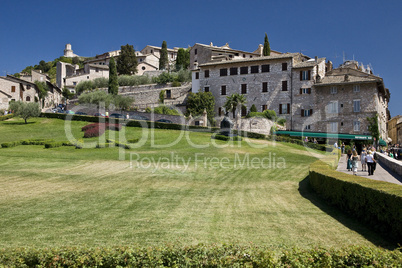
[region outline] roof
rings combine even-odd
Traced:
[[[322,86],[333,85],[346,84],[361,83],[365,83],[382,82],[382,78],[374,75],[363,72],[359,70],[348,68],[338,68],[328,72],[324,78],[322,78],[321,82],[315,84],[315,86]]]
[[[322,62],[325,61],[325,58],[318,58],[317,61],[314,59],[313,59],[306,61],[298,63],[296,63],[293,67],[294,69],[299,68],[306,68],[313,67]]]
[[[153,48],[159,50],[163,49],[160,47],[149,45],[148,45],[141,50],[141,51],[147,47]],[[178,50],[174,49],[167,48],[167,51],[172,52],[178,52],[176,51]]]
[[[1,93],[5,95],[9,98],[13,97],[12,96],[1,90],[0,89],[0,93]]]
[[[109,66],[107,65],[99,65],[93,64],[89,64],[88,63],[89,67],[93,68],[97,68],[102,69],[109,70]]]
[[[364,135],[346,134],[333,133],[309,132],[286,131],[285,131],[276,131],[275,134],[278,135],[285,135],[301,137],[305,137],[326,138],[346,139],[359,140],[372,140],[372,136],[368,135]]]
[[[11,75],[7,75],[7,77],[3,77],[4,79],[15,82],[19,83],[28,84],[35,87],[36,85],[35,83],[27,81],[23,79],[21,79]]]
[[[158,69],[158,67],[151,64],[147,62],[143,61],[143,62],[138,63],[138,66],[141,64],[147,65],[151,67],[156,69],[157,71]]]
[[[221,47],[210,45],[208,45],[197,43],[192,47],[189,49],[192,50],[197,44],[197,46],[201,46],[215,51],[226,52],[230,51],[231,52],[235,52],[251,54],[260,56],[260,54],[255,52],[248,52],[240,50],[238,50],[230,48],[228,44],[225,45]]]
[[[305,56],[300,53],[284,53],[284,54],[268,56],[266,56],[251,58],[236,60],[237,59],[217,62],[209,62],[204,64],[200,64],[199,67],[207,66],[211,66],[229,64],[243,63],[250,62],[255,62],[272,60],[290,58],[292,58],[300,55],[303,56]]]

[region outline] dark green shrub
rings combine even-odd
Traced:
[[[181,85],[182,84],[178,81],[173,81],[171,85],[173,87],[180,87]]]
[[[216,135],[212,135],[211,138],[212,138],[225,141],[230,141],[228,140],[235,141],[240,141],[243,139],[239,136],[231,136],[231,137],[219,134],[214,134]]]
[[[16,141],[12,142],[6,142],[1,144],[1,147],[4,148],[8,148],[15,147],[19,145],[21,145],[21,141]]]
[[[140,140],[137,138],[133,138],[135,139],[130,139],[126,141],[129,143],[136,143]]]
[[[45,148],[55,148],[63,146],[65,142],[59,141],[61,142],[52,142],[46,143],[44,144]]]
[[[0,121],[4,121],[14,117],[14,114],[6,114],[8,115],[4,115],[0,116]]]

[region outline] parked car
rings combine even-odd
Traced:
[[[105,114],[99,113],[95,113],[94,116],[102,117],[106,117]]]
[[[156,122],[167,123],[174,123],[170,120],[166,119],[158,119],[160,120],[156,120]]]
[[[138,120],[142,120],[149,121],[149,119],[143,116],[139,115],[130,115],[130,117],[129,115],[130,119]]]
[[[83,112],[79,112],[81,111],[74,113],[77,115],[87,115],[87,113]]]
[[[124,116],[122,114],[116,113],[111,114],[109,117],[112,118],[124,119]]]
[[[67,110],[66,112],[65,110],[65,113],[70,114],[75,114],[75,112],[71,110]]]

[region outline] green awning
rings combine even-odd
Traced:
[[[387,146],[386,140],[385,142],[384,140],[380,138],[379,145],[382,146]]]
[[[306,132],[286,131],[276,131],[275,134],[278,135],[286,135],[298,137],[303,137],[322,138],[341,139],[362,140],[372,140],[372,136],[368,135],[362,135],[346,134],[330,133],[326,133]]]

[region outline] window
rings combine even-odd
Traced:
[[[144,66],[143,65],[142,70],[145,70],[147,68]]]
[[[248,67],[246,66],[244,67],[240,67],[240,74],[248,74]]]
[[[259,73],[259,66],[251,66],[251,73]]]
[[[262,112],[266,110],[267,110],[267,105],[262,105]]]
[[[287,71],[287,63],[285,62],[286,63],[282,63],[282,71]]]
[[[222,114],[222,107],[219,107],[218,110],[218,116],[221,116]]]
[[[288,90],[287,81],[282,81],[282,91],[287,91]]]
[[[77,82],[73,82],[73,85],[76,86],[77,84]]]
[[[11,92],[15,92],[16,87],[15,86],[11,86]]]
[[[241,94],[247,94],[247,84],[241,84]]]
[[[338,113],[338,101],[331,101],[328,105],[328,113]]]
[[[204,77],[207,78],[209,77],[209,70],[205,70],[204,73]]]
[[[167,99],[171,99],[171,90],[166,90],[166,97]]]
[[[279,114],[289,114],[290,110],[290,105],[289,103],[287,104],[280,104],[279,107]]]
[[[300,88],[300,94],[311,94],[311,88]]]
[[[195,49],[194,52],[195,55],[197,55],[197,49]]]
[[[221,95],[226,95],[226,85],[222,85],[224,86],[221,86]]]
[[[220,69],[220,76],[227,76],[227,69],[226,68],[224,69]]]
[[[354,85],[353,87],[353,91],[356,92],[360,92],[360,85]]]
[[[266,72],[270,72],[270,66],[268,63],[267,65],[263,65],[261,66],[261,70],[263,73]]]
[[[246,56],[247,55],[243,54],[243,58],[246,58]]]
[[[199,79],[199,72],[196,72],[195,75],[195,79]]]
[[[27,102],[30,102],[31,100],[30,96],[27,96],[26,99]]]
[[[94,70],[97,72],[99,72],[99,69],[97,68]],[[144,68],[143,66],[142,68]]]
[[[210,92],[209,87],[208,85],[208,87],[204,87],[204,92]]]
[[[360,100],[353,100],[353,112],[360,112]]]
[[[262,85],[262,92],[268,92],[268,82],[263,82]]]
[[[89,79],[89,76],[87,76],[87,79]]]
[[[31,87],[32,86],[28,85],[26,87],[27,90],[31,89]]]
[[[331,87],[330,89],[330,93],[333,94],[337,94],[337,87]]]
[[[309,80],[311,79],[311,70],[307,70],[303,71],[300,71],[300,81]]]
[[[312,115],[313,111],[312,109],[301,109],[301,116],[303,117],[307,117]]]
[[[353,122],[354,130],[355,131],[360,131],[360,121],[355,121]]]
[[[338,123],[336,122],[330,122],[329,127],[329,131],[332,132],[338,132]]]
[[[237,67],[233,67],[231,68],[230,69],[230,75],[237,75],[238,73],[238,68]]]
[[[306,125],[305,128],[305,130],[310,130],[311,129],[311,125]]]

